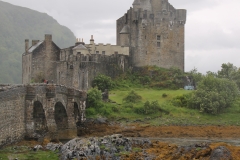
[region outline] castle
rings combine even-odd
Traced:
[[[105,44],[95,44],[92,36],[89,44],[85,44],[82,40],[77,39],[75,45],[61,50],[52,40],[52,35],[45,35],[44,41],[34,40],[29,48],[29,40],[25,40],[25,52],[22,57],[22,78],[23,84],[34,82],[39,82],[43,79],[46,79],[53,83],[60,84],[76,88],[76,89],[85,90],[90,89],[92,80],[99,74],[104,74],[111,77],[115,77],[129,69],[132,69],[140,67],[154,65],[165,68],[176,67],[184,71],[184,31],[186,19],[186,10],[181,9],[179,10],[175,9],[167,0],[134,0],[133,5],[124,16],[118,19],[116,26],[117,45]]]

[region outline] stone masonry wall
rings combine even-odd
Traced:
[[[17,141],[22,139],[24,137],[25,131],[25,108],[24,110],[25,103],[25,99],[26,89],[24,86],[20,85],[18,86],[17,86],[0,87],[0,117],[1,121],[0,126],[0,147],[4,146],[2,145],[10,144]]]
[[[113,78],[126,71],[129,67],[129,56],[118,54],[109,56],[105,55],[96,54],[88,55],[82,55],[79,57],[77,57],[72,54],[68,60],[69,61],[65,61],[65,59],[61,59],[59,63],[57,69],[58,74],[59,72],[59,79],[57,80],[60,84],[75,88],[81,90],[87,90],[91,88],[91,84],[93,80],[97,75],[102,74],[109,76]]]
[[[184,28],[186,21],[186,10],[182,9],[176,9],[166,0],[141,0],[140,3],[133,5],[133,8],[130,8],[125,15],[117,20],[117,45],[126,44],[126,43],[121,41],[129,41],[131,63],[135,67],[140,67],[150,65],[155,65],[160,67],[167,68],[176,67],[184,71]],[[129,26],[129,32],[127,35],[129,36],[129,40],[121,38],[126,35],[120,33],[124,26]]]

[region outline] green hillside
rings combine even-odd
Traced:
[[[53,34],[53,41],[61,48],[67,47],[73,45],[75,42],[75,37],[73,33],[66,27],[61,25],[54,19],[45,13],[41,13],[33,10],[22,7],[12,5],[8,3],[0,1],[0,69],[0,83],[21,83],[22,76],[21,65],[22,67],[21,60],[22,54],[24,51],[25,44],[24,41],[25,39],[34,40],[43,40],[45,34]]]

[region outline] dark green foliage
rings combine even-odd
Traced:
[[[123,101],[127,103],[136,103],[141,101],[142,97],[135,92],[133,91],[131,91],[127,96],[123,98]]]
[[[167,96],[166,92],[165,94],[164,92],[162,95],[163,98],[166,98]]]
[[[196,91],[192,94],[191,95],[189,99],[188,105],[190,108],[194,108],[206,113],[215,114],[221,113],[225,108],[231,107],[231,106],[238,96],[238,89],[236,83],[227,79],[219,78],[217,78],[211,75],[206,75],[199,84],[198,86],[198,90]]]
[[[174,106],[181,107],[187,107],[188,102],[189,98],[189,95],[191,94],[185,94],[183,95],[177,96],[172,99],[171,102]]]
[[[47,13],[42,13],[25,8],[17,6],[12,5],[8,3],[0,1],[0,63],[0,83],[21,83],[22,79],[22,69],[21,71],[22,63],[22,55],[24,52],[25,44],[24,39],[30,39],[29,46],[31,45],[31,40],[44,40],[44,34],[53,34],[53,41],[61,48],[67,47],[75,43],[75,37],[73,33],[66,27],[61,25],[55,20],[51,17],[46,14]]]
[[[164,112],[166,111],[162,110],[158,102],[159,101],[151,101],[153,102],[146,101],[143,106],[139,107],[136,107],[134,111],[136,112],[134,113],[148,115],[156,113],[160,111],[160,112]]]
[[[184,86],[184,81],[183,81],[185,76],[183,72],[180,69],[174,68],[169,69],[161,68],[154,66],[146,66],[137,69],[133,71],[128,71],[128,72],[124,74],[116,80],[116,86],[114,87],[120,88],[139,87],[148,87],[160,89],[166,89],[164,88],[172,89],[176,89],[183,88]]]
[[[100,74],[101,75],[99,75],[96,77],[94,79],[92,83],[93,87],[98,87],[98,89],[102,91],[103,93],[105,89],[108,89],[109,90],[113,88],[114,84],[110,77]]]
[[[100,103],[102,100],[102,95],[101,91],[96,88],[92,88],[88,91],[87,96],[87,101],[88,107],[97,108],[101,107]]]
[[[220,78],[226,78],[230,80],[233,80],[237,85],[239,90],[240,88],[240,68],[238,68],[232,64],[230,63],[224,64],[226,63],[222,64],[220,72],[219,70],[217,76]]]

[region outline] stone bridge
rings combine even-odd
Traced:
[[[4,145],[12,143],[21,140],[25,137],[33,137],[37,135],[42,134],[48,133],[51,139],[57,138],[59,139],[63,138],[76,136],[77,132],[76,122],[85,120],[86,92],[60,85],[48,84],[32,84],[28,85],[0,85],[0,147]]]

